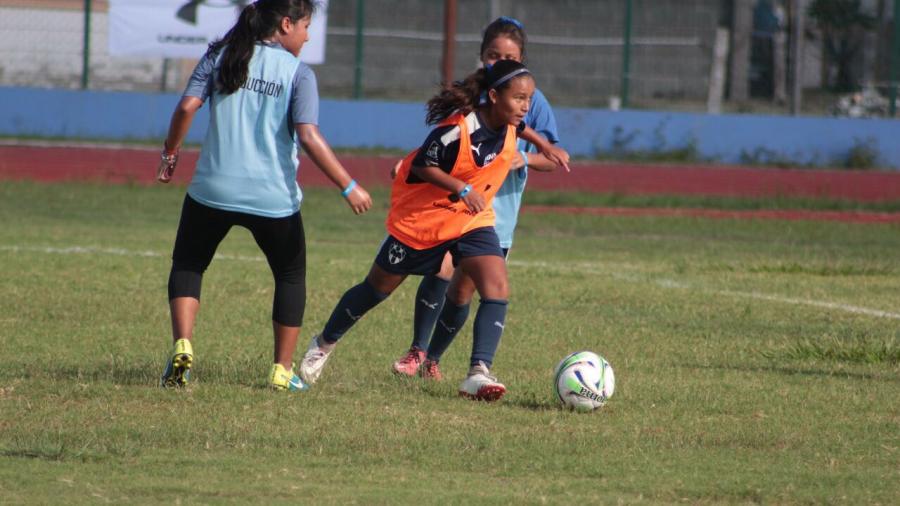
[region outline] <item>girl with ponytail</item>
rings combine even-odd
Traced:
[[[409,376],[418,375],[427,380],[439,380],[443,377],[438,362],[468,317],[470,303],[476,290],[473,280],[454,265],[448,254],[437,274],[423,276],[416,293],[414,305],[413,338],[408,350],[391,365],[395,374]],[[546,172],[555,170],[558,166],[536,152],[535,146],[521,138],[518,142],[518,153],[492,204],[496,218],[495,227],[504,255],[508,257],[528,176],[529,169]],[[482,65],[487,69],[501,60],[511,60],[524,63],[527,38],[522,22],[502,15],[485,28],[479,54]],[[559,142],[555,118],[551,106],[539,89],[535,89],[528,112],[522,121],[552,143]],[[443,94],[447,101],[446,107],[437,102],[430,111],[438,117],[454,107],[463,107],[461,102],[452,105],[456,91]],[[471,90],[476,83],[462,82],[460,88]],[[485,72],[479,71],[472,75],[476,81],[484,78]],[[472,91],[463,94],[471,99]],[[479,103],[486,98],[479,97]]]
[[[315,382],[337,342],[365,313],[384,300],[410,275],[432,275],[440,270],[443,258],[449,253],[462,272],[471,277],[481,297],[474,324],[474,342],[468,375],[459,388],[459,394],[471,399],[493,401],[503,396],[506,389],[489,371],[503,330],[508,297],[506,265],[494,224],[494,214],[491,201],[503,182],[517,153],[517,136],[533,142],[550,162],[564,166],[568,164],[568,154],[550,143],[523,123],[535,88],[531,72],[522,64],[509,59],[477,72],[443,90],[428,102],[427,123],[436,125],[420,148],[409,154],[401,163],[393,183],[390,210],[386,221],[387,235],[366,278],[345,293],[333,311],[321,334],[313,338],[300,365],[300,375],[307,384]]]
[[[168,295],[172,321],[173,349],[160,381],[162,387],[178,387],[187,385],[193,361],[192,343],[194,323],[199,310],[201,279],[219,244],[233,225],[248,228],[266,257],[275,280],[272,320],[274,335],[274,360],[266,383],[275,390],[303,390],[308,388],[292,370],[292,362],[305,310],[306,247],[300,209],[302,193],[297,181],[298,143],[313,162],[333,181],[354,213],[361,214],[371,207],[371,197],[345,170],[318,129],[318,95],[314,71],[298,60],[316,4],[309,0],[259,0],[244,7],[236,23],[221,40],[213,42],[193,72],[184,95],[173,113],[157,173],[159,182],[170,182],[177,162],[178,151],[199,108],[208,100],[210,104],[210,122],[201,152],[184,201],[174,247],[168,285]]]

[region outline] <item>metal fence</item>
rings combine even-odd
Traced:
[[[524,23],[529,39],[526,56],[540,87],[555,106],[622,107],[667,110],[823,114],[878,116],[893,115],[900,60],[900,36],[896,27],[900,0],[329,0],[325,64],[315,66],[322,97],[422,101],[432,94],[442,79],[445,5],[453,1],[457,15],[452,72],[458,79],[476,68],[482,28],[501,14],[514,17]],[[100,0],[0,0],[0,86],[23,86],[180,92],[196,61],[113,57],[107,51],[108,2]]]

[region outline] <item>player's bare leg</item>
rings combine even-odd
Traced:
[[[199,311],[200,301],[193,297],[176,297],[170,301],[170,308],[172,329],[173,343],[181,339],[191,340],[196,317]]]
[[[170,307],[173,341],[173,349],[160,380],[160,386],[164,388],[185,386],[188,382],[193,361],[193,353],[191,341],[194,324],[199,308],[199,300],[192,297],[176,297],[170,301]]]
[[[282,325],[273,320],[274,344],[274,362],[282,365],[289,370],[292,366],[293,356],[296,346],[301,328]]]

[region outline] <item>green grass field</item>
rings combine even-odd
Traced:
[[[414,278],[368,315],[343,339],[315,389],[301,395],[277,394],[263,388],[271,357],[270,305],[273,286],[268,269],[247,230],[233,229],[205,277],[203,305],[195,335],[195,385],[182,392],[155,388],[170,341],[166,288],[170,253],[185,188],[3,182],[0,191],[0,503],[310,503],[323,504],[800,503],[897,504],[900,487],[900,226],[825,222],[708,220],[696,218],[617,218],[568,215],[523,215],[510,265],[512,296],[506,331],[493,369],[510,391],[499,404],[472,403],[456,397],[471,347],[471,321],[442,361],[446,381],[435,384],[394,378],[388,368],[410,342]],[[335,191],[310,189],[303,204],[308,246],[308,304],[302,342],[320,329],[341,293],[364,277],[383,236],[387,194],[378,191],[376,207],[366,216],[354,217]],[[588,415],[561,410],[551,395],[552,369],[564,355],[582,348],[603,354],[615,369],[618,389],[606,407]]]

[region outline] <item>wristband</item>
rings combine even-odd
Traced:
[[[357,185],[357,183],[355,180],[351,180],[351,181],[347,186],[347,187],[343,189],[341,193],[343,197],[347,197]]]
[[[522,150],[519,151],[519,152],[524,162],[523,168],[527,168],[528,164],[528,157],[526,151]]]
[[[472,189],[472,187],[470,184],[466,184],[466,186],[460,191],[459,191],[457,195],[461,198],[466,196]]]
[[[164,142],[164,149],[161,151],[159,164],[157,168],[157,181],[164,183],[167,183],[171,180],[178,161],[178,150],[171,154],[167,154],[168,148],[167,143]]]

